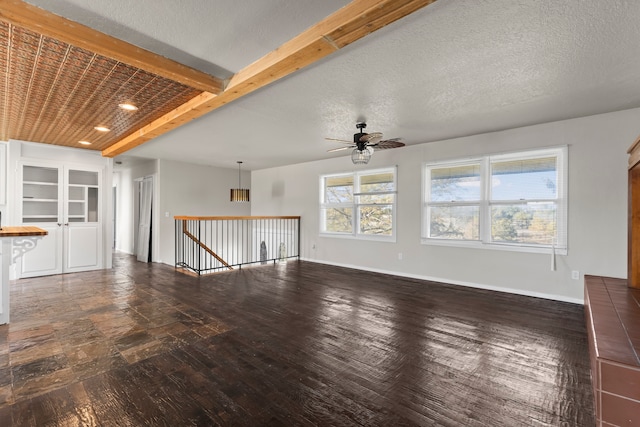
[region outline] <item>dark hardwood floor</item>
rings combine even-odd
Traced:
[[[258,425],[386,426],[594,426],[587,343],[582,306],[295,261],[222,273],[200,278],[184,275],[165,265],[137,263],[131,256],[115,255],[114,269],[22,280],[11,285],[12,324],[0,327],[0,426],[32,426]]]

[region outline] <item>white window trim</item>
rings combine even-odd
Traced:
[[[478,157],[424,163],[422,169],[422,182],[421,243],[426,245],[474,248],[520,252],[568,255],[568,146],[562,146],[498,154],[491,154]],[[490,161],[499,160],[538,158],[547,155],[553,155],[558,157],[559,169],[557,191],[557,236],[564,240],[552,246],[536,245],[529,245],[521,243],[491,242],[490,217],[489,211],[492,204],[490,198],[491,186],[490,188],[491,178]],[[456,166],[480,163],[481,173],[481,201],[462,201],[455,204],[459,206],[479,204],[480,208],[479,240],[464,240],[442,239],[428,237],[429,225],[427,214],[430,194],[430,186],[427,181],[429,177],[429,169],[438,166]]]
[[[319,199],[319,236],[326,237],[348,239],[390,242],[396,242],[397,230],[397,166],[389,167],[350,172],[346,173],[324,174],[319,177],[319,186],[320,190]],[[359,222],[358,207],[367,206],[376,206],[376,204],[356,203],[357,197],[361,195],[380,195],[383,194],[393,194],[396,196],[391,204],[392,212],[392,230],[391,235],[385,235],[363,234],[359,233]],[[324,179],[332,177],[346,177],[352,175],[354,182],[354,186],[353,201],[349,203],[324,203]],[[352,233],[347,233],[324,231],[325,220],[324,215],[325,208],[338,208],[341,207],[350,207],[353,213],[352,218]],[[378,173],[386,173],[392,171],[394,182],[394,191],[363,193],[359,191],[359,177],[365,175],[370,175]]]

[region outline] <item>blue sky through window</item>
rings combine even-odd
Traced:
[[[522,173],[510,173],[493,175],[491,183],[492,200],[506,200],[557,199],[557,175],[555,170],[547,170],[545,171],[529,171]],[[431,201],[472,201],[480,199],[480,176],[476,175],[436,179],[432,179]]]
[[[555,199],[557,196],[557,175],[555,170],[549,170],[547,171],[534,171],[523,173],[515,173],[495,175],[492,178],[492,200],[518,200],[523,199],[527,200],[534,199]]]

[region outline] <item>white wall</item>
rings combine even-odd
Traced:
[[[375,153],[369,165],[356,167],[360,170],[398,164],[397,243],[385,243],[319,236],[319,175],[355,170],[349,156],[252,172],[252,215],[298,215],[302,217],[301,234],[302,257],[314,261],[394,274],[575,302],[583,302],[583,273],[626,278],[627,200],[627,149],[640,134],[640,108],[619,112],[417,145]],[[569,144],[569,204],[568,255],[557,257],[557,270],[551,272],[550,255],[496,250],[433,246],[420,244],[421,222],[421,169],[424,162]],[[580,271],[580,280],[571,280],[571,270]]]
[[[133,162],[130,166],[125,166],[114,172],[113,185],[117,187],[117,202],[116,207],[117,211],[116,232],[116,250],[131,254],[135,254],[135,239],[136,227],[135,214],[136,180],[149,176],[157,175],[158,165],[158,160],[148,160],[146,161]]]
[[[173,266],[175,259],[174,253],[175,231],[174,216],[239,216],[250,215],[251,209],[250,203],[244,203],[230,202],[230,189],[238,186],[238,169],[217,168],[167,160],[159,160],[159,223],[160,261]],[[242,174],[242,185],[246,188],[250,180],[250,173],[245,170]],[[254,198],[252,189],[250,198]]]

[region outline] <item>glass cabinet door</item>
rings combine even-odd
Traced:
[[[59,216],[60,212],[59,205],[59,169],[55,167],[48,167],[29,165],[23,165],[22,174],[22,217],[21,219],[23,224],[36,223],[57,223],[61,222]]]
[[[67,187],[68,192],[67,205],[67,218],[69,223],[85,223],[98,222],[99,180],[99,172],[93,171],[68,169],[68,174]]]

